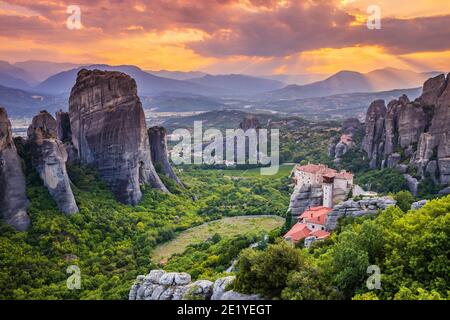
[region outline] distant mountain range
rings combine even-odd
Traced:
[[[341,71],[324,80],[304,85],[290,85],[278,90],[259,95],[256,99],[269,101],[284,100],[289,100],[329,96],[339,94],[365,92],[375,92],[419,87],[431,76],[439,74],[437,72],[427,73],[418,73],[406,70],[390,68],[376,70],[365,74],[357,72],[349,71]]]
[[[156,71],[146,70],[148,73],[161,77],[178,80],[188,80],[194,78],[202,77],[208,74],[198,71],[188,71],[190,72],[174,71],[162,70]]]
[[[135,66],[125,65],[120,66],[100,65],[92,65],[79,67],[68,71],[61,72],[48,78],[36,87],[36,91],[52,94],[68,94],[75,82],[78,71],[84,68],[123,72],[134,78],[137,82],[139,94],[146,96],[155,96],[172,92],[177,93],[194,94],[210,96],[248,95],[280,88],[285,85],[278,81],[241,75],[227,75],[215,76],[207,75],[197,78],[186,80],[179,80],[157,76],[153,74],[146,72]]]
[[[41,109],[56,110],[60,108],[67,109],[67,98],[81,68],[121,71],[128,74],[136,80],[139,94],[145,108],[157,111],[180,112],[240,109],[245,110],[251,109],[270,110],[271,112],[292,113],[314,118],[330,117],[341,118],[357,110],[364,110],[373,99],[380,98],[389,100],[405,93],[411,94],[412,98],[420,94],[419,89],[407,90],[405,89],[421,87],[424,81],[440,72],[420,73],[406,70],[391,68],[375,70],[364,74],[351,71],[341,71],[325,79],[302,85],[284,85],[292,81],[311,81],[324,75],[284,75],[257,77],[239,74],[212,75],[197,71],[184,72],[163,70],[157,71],[145,71],[133,65],[112,66],[104,64],[82,66],[70,63],[57,63],[42,61],[25,61],[12,64],[0,60],[0,106],[6,106],[12,116],[32,115]],[[51,76],[39,83],[46,75]]]
[[[28,75],[32,77],[33,80],[28,82],[37,84],[43,81],[49,77],[58,73],[79,67],[79,64],[69,63],[61,63],[44,61],[32,60],[27,61],[19,62],[14,63],[14,66],[20,68],[25,71]]]
[[[50,95],[32,93],[24,90],[0,86],[0,106],[4,107],[8,110],[8,114],[12,117],[28,117],[36,115],[37,112],[43,109],[53,113],[61,109],[67,109],[67,100],[65,97],[61,97]]]

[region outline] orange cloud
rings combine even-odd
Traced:
[[[180,70],[203,69],[218,72],[279,73],[332,72],[342,69],[352,69],[367,71],[380,66],[403,66],[417,69],[424,68],[447,68],[450,45],[450,7],[445,0],[411,0],[402,2],[383,0],[376,1],[382,8],[382,30],[368,30],[365,26],[366,8],[373,1],[367,0],[182,0],[175,1],[157,0],[126,0],[122,1],[104,0],[99,1],[81,0],[76,1],[81,8],[83,30],[69,30],[64,26],[67,18],[66,7],[73,1],[63,0],[28,0],[0,1],[0,58],[7,60],[40,59],[86,63],[135,64],[147,69],[161,69]]]

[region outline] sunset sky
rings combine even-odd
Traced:
[[[28,0],[0,1],[0,59],[11,62],[31,60],[83,63],[134,64],[146,70],[201,70],[214,73],[274,74],[331,73],[344,69],[364,72],[383,67],[405,68],[417,71],[450,71],[450,0],[208,0],[154,0],[148,1],[122,0],[57,0]],[[368,5],[379,5],[382,15],[382,30],[369,30],[366,26]],[[69,5],[78,5],[81,9],[82,29],[70,30],[65,26],[69,14],[65,12]]]

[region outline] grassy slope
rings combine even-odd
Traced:
[[[258,233],[262,231],[268,232],[276,228],[281,227],[284,223],[284,219],[277,216],[240,216],[238,217],[229,217],[206,223],[196,227],[191,228],[181,233],[174,239],[155,248],[152,259],[155,263],[166,260],[175,254],[181,254],[189,245],[203,242],[215,234],[222,236],[230,237],[251,232]]]

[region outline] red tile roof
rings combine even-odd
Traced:
[[[313,236],[318,237],[316,238],[320,240],[328,237],[329,237],[330,233],[326,231],[322,230],[317,230],[315,231],[310,233],[309,236]]]
[[[336,174],[335,177],[335,178],[349,180],[353,179],[353,174],[350,173],[344,170],[342,170],[342,171]]]
[[[314,207],[307,210],[303,212],[299,219],[299,221],[309,222],[312,223],[324,225],[326,221],[326,219],[328,215],[332,210],[333,209],[326,207],[320,206],[318,207]]]
[[[321,164],[307,164],[309,165],[297,166],[297,170],[306,172],[311,173],[315,173],[315,174],[319,173],[324,175],[325,174],[331,174],[336,173],[336,170],[329,168],[325,165]]]
[[[328,232],[323,230],[319,230],[313,231],[308,228],[307,224],[302,223],[298,222],[283,236],[287,240],[291,240],[296,243],[310,236],[315,236],[319,240],[321,240],[326,238],[331,234]]]
[[[306,224],[300,223],[296,223],[284,236],[285,239],[290,238],[292,241],[297,242],[307,237],[311,232],[311,231],[307,226]]]
[[[353,174],[350,173],[343,170],[341,172],[337,172],[336,170],[329,168],[325,165],[321,164],[309,164],[307,165],[300,166],[299,164],[296,168],[299,171],[316,174],[320,174],[324,177],[328,178],[332,178],[336,177],[337,178],[349,180],[353,178]]]

